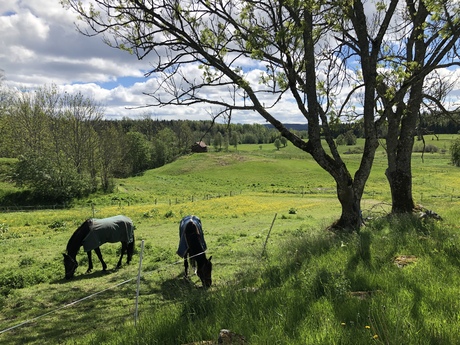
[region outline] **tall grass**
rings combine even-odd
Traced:
[[[216,339],[220,329],[228,328],[245,335],[250,344],[456,344],[460,330],[457,291],[459,276],[451,273],[458,269],[458,238],[438,222],[424,222],[411,217],[378,220],[358,234],[340,237],[312,229],[300,229],[278,246],[272,247],[266,259],[254,256],[250,271],[239,272],[231,282],[208,291],[193,288],[187,283],[177,280],[168,282],[171,299],[153,304],[138,326],[127,326],[122,329],[99,333],[84,340],[92,344],[182,344]],[[412,254],[415,260],[402,268],[395,264],[395,257]]]

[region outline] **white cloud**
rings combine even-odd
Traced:
[[[107,116],[118,118],[126,116],[131,117],[150,115],[160,119],[186,118],[191,119],[209,119],[214,111],[209,105],[203,104],[187,107],[166,107],[160,108],[144,107],[154,101],[143,93],[156,90],[156,79],[152,77],[144,79],[144,72],[151,68],[148,59],[141,61],[125,52],[106,46],[100,37],[87,37],[77,32],[75,25],[76,15],[60,5],[59,0],[25,1],[0,2],[0,68],[5,71],[7,85],[22,89],[29,89],[49,85],[56,85],[61,89],[70,93],[79,92],[105,105]],[[253,112],[234,114],[235,121],[247,123],[265,121],[257,114]],[[228,97],[228,90],[219,88],[209,88],[205,97],[220,99]],[[184,73],[191,79],[201,78],[201,72],[195,65],[184,66]],[[258,62],[249,59],[239,61],[240,66],[246,69],[258,67]],[[257,86],[261,71],[253,71],[249,76],[253,84]],[[285,106],[281,107],[283,114],[290,115]],[[165,90],[159,89],[157,93],[166,95]],[[125,83],[129,78],[130,84]]]
[[[152,56],[147,57],[142,61],[123,51],[109,47],[103,43],[101,37],[87,37],[77,32],[75,25],[76,15],[71,11],[62,7],[59,0],[11,0],[0,2],[0,69],[4,70],[7,84],[12,87],[30,89],[53,84],[70,93],[80,92],[105,105],[107,117],[141,117],[147,114],[159,119],[209,119],[213,111],[209,105],[203,104],[187,107],[168,107],[156,108],[144,106],[154,101],[143,93],[156,91],[158,96],[167,96],[165,89],[157,89],[155,76],[144,78],[144,72],[149,70]],[[281,122],[290,122],[305,123],[305,120],[291,99],[284,98],[270,110]],[[261,74],[265,71],[265,66],[259,62],[246,58],[238,58],[238,64],[246,73],[247,80],[259,91],[262,87],[259,83]],[[266,122],[259,114],[251,111],[233,113],[233,121],[243,123]],[[207,89],[205,97],[212,99],[228,99],[230,94],[227,88],[212,87]],[[201,78],[201,72],[196,65],[186,65],[182,70],[189,80]],[[267,92],[261,99],[266,106],[270,106],[275,98]],[[344,101],[344,96],[338,95],[337,103]],[[448,75],[455,75],[450,70]]]

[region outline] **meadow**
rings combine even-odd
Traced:
[[[289,145],[278,150],[272,145],[241,145],[229,152],[213,152],[184,156],[173,163],[133,178],[117,180],[115,193],[93,195],[88,199],[77,201],[70,209],[2,212],[0,218],[0,344],[206,344],[216,340],[220,329],[226,328],[245,336],[250,344],[454,344],[460,342],[460,312],[457,288],[460,282],[459,197],[459,171],[449,163],[448,147],[456,136],[448,135],[429,142],[440,149],[435,153],[413,153],[413,190],[416,203],[441,215],[442,221],[412,217],[387,217],[391,199],[384,173],[386,162],[384,150],[380,148],[361,204],[366,225],[358,234],[335,236],[324,229],[340,216],[340,206],[336,198],[334,181],[306,154]],[[65,281],[62,255],[70,235],[86,218],[110,216],[122,213],[132,218],[136,226],[136,253],[131,265],[115,270],[120,244],[106,244],[100,248],[110,270],[104,274],[96,257],[94,272],[85,275],[87,256],[81,251],[78,258],[80,265],[73,280]],[[175,253],[178,245],[178,225],[181,217],[194,213],[202,219],[209,255],[214,256],[213,286],[205,292],[196,276],[189,281],[183,280],[183,263]],[[341,147],[348,165],[358,167],[361,141],[354,147]],[[142,240],[144,247],[137,322],[135,322],[136,279]],[[15,188],[2,181],[2,190]]]

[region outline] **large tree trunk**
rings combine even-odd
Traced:
[[[392,198],[392,213],[412,213],[414,206],[414,202],[412,196],[412,177],[409,169],[397,169],[393,171],[386,170],[386,174],[390,185],[391,194]]]
[[[392,201],[392,213],[411,213],[414,207],[412,195],[412,175],[411,162],[415,131],[415,117],[408,114],[405,106],[401,105],[389,118],[388,134],[386,139],[387,147],[388,167],[385,173],[390,186]],[[403,113],[407,114],[401,122]]]
[[[354,190],[352,181],[351,180],[346,183],[341,182],[337,183],[337,192],[338,198],[341,204],[342,210],[340,218],[336,223],[332,226],[342,231],[344,230],[350,232],[355,230],[359,231],[362,221],[360,206],[361,199],[358,192],[357,194]]]
[[[414,138],[417,134],[417,120],[423,99],[423,88],[425,76],[423,69],[426,58],[427,47],[425,40],[424,23],[429,14],[424,2],[420,1],[418,9],[411,5],[408,8],[414,24],[413,33],[409,38],[407,44],[407,60],[413,67],[406,70],[410,72],[408,79],[403,85],[411,86],[407,88],[402,88],[395,98],[396,109],[394,112],[388,109],[388,131],[387,140],[388,168],[386,173],[390,186],[392,198],[392,213],[413,213],[414,203],[412,195],[412,176],[411,161]],[[407,95],[407,91],[409,96],[406,102]]]

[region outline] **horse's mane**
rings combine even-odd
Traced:
[[[90,225],[92,221],[91,219],[87,219],[77,228],[70,238],[67,244],[66,250],[68,254],[73,251],[77,252],[82,244],[83,240],[88,234],[90,230]]]

